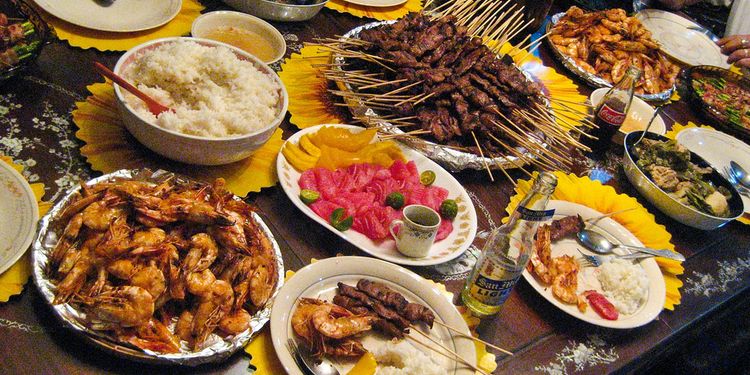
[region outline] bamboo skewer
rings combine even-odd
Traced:
[[[471,134],[482,159],[485,168],[489,175],[491,181],[494,182],[494,177],[490,168],[484,156],[484,153],[480,145],[474,132],[472,131],[471,130]]]
[[[427,343],[418,340],[410,335],[405,336],[411,338],[415,342],[419,343],[433,350],[438,353],[450,358],[446,353],[446,352],[452,355],[454,360],[469,367],[473,370],[482,374],[487,375],[491,375],[477,366],[472,364],[457,353],[453,350],[447,347],[435,339],[428,335],[423,332],[416,327],[412,326],[411,332],[416,332],[420,334],[431,342],[436,345],[440,348],[445,351],[436,350],[428,345]]]
[[[471,335],[468,335],[451,326],[437,320],[434,321],[434,322],[455,333],[464,337],[469,338],[473,340],[481,343],[487,346],[497,350],[511,356],[515,355],[511,352],[502,348],[480,339]]]
[[[615,216],[622,213],[631,211],[637,209],[637,207],[633,207],[629,208],[616,211],[606,214],[591,218],[582,221],[585,223],[591,223],[596,222],[604,218]]]

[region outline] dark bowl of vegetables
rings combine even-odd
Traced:
[[[643,131],[635,131],[627,134],[624,141],[625,152],[623,159],[623,166],[627,178],[642,195],[662,212],[681,223],[698,229],[707,230],[715,229],[743,215],[744,205],[738,192],[727,179],[700,157],[675,141],[654,133],[647,133],[641,142],[636,144]]]
[[[16,75],[33,63],[40,53],[42,48],[50,39],[53,32],[37,11],[23,0],[11,0],[0,2],[0,83],[1,83]]]
[[[683,76],[686,80],[691,101],[699,108],[701,113],[718,126],[730,133],[746,140],[750,139],[750,80],[740,74],[724,69],[713,66],[694,66],[686,69]]]

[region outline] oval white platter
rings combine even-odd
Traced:
[[[750,168],[750,146],[742,141],[728,134],[715,130],[703,128],[689,128],[679,132],[676,137],[677,141],[691,151],[703,158],[715,169],[720,173],[725,175],[725,170],[729,165],[730,161],[734,161],[747,169]],[[750,197],[741,194],[740,196],[743,202],[746,214],[750,213]]]
[[[652,34],[652,38],[661,45],[661,50],[675,59],[686,65],[712,65],[727,69],[729,65],[726,61],[728,56],[722,54],[721,50],[711,37],[700,31],[703,27],[685,18],[671,12],[655,9],[646,9],[634,15]]]
[[[522,275],[530,285],[547,300],[564,312],[586,322],[603,327],[621,329],[635,328],[647,324],[656,318],[663,308],[666,296],[666,289],[663,276],[659,267],[653,258],[646,258],[634,261],[644,269],[649,280],[649,288],[646,302],[634,313],[628,315],[620,313],[617,320],[607,320],[601,317],[589,305],[585,313],[581,313],[576,305],[563,303],[554,296],[550,286],[542,284],[531,274],[525,269]],[[613,243],[637,246],[644,246],[633,234],[614,220],[607,217],[587,225],[588,228],[604,235]],[[603,215],[588,207],[574,203],[563,201],[553,200],[548,203],[548,209],[555,209],[555,219],[578,214],[585,220]],[[553,242],[551,248],[551,257],[557,257],[563,255],[570,255],[577,259],[581,258],[580,250],[587,254],[593,254],[577,242],[573,236]],[[599,285],[595,275],[596,269],[581,267],[578,276],[579,285],[577,293],[579,294],[586,290],[592,289],[591,284]]]
[[[280,152],[277,159],[277,171],[281,186],[288,197],[302,212],[334,233],[370,255],[398,264],[413,266],[425,266],[443,263],[460,256],[472,243],[476,234],[477,226],[477,217],[475,209],[467,192],[453,176],[437,164],[416,151],[405,147],[397,143],[406,158],[415,162],[419,171],[430,170],[434,171],[437,176],[433,185],[443,187],[449,191],[448,197],[456,200],[458,207],[458,213],[453,222],[453,230],[448,237],[435,243],[426,257],[420,258],[410,258],[399,253],[393,239],[389,238],[378,243],[364,235],[351,229],[343,232],[337,230],[300,200],[299,194],[301,190],[298,183],[301,173],[294,168]],[[290,137],[287,141],[296,144],[303,135],[316,132],[323,126],[332,126],[361,131],[365,128],[349,125],[320,125],[301,130]]]
[[[5,162],[0,161],[0,209],[0,274],[9,268],[25,253],[34,237],[36,230],[36,225],[39,218],[37,201],[31,188],[22,175]]]
[[[400,266],[366,257],[344,256],[324,259],[311,264],[301,269],[285,282],[276,298],[272,309],[270,325],[274,348],[287,373],[294,375],[304,374],[297,366],[287,346],[287,340],[295,336],[291,324],[291,317],[300,297],[325,299],[330,302],[335,294],[338,282],[354,285],[363,278],[382,283],[402,294],[408,301],[423,304],[434,312],[436,320],[451,326],[466,334],[470,334],[467,325],[451,301],[437,288],[435,284]],[[476,354],[474,342],[469,338],[453,335],[447,329],[435,324],[428,334],[434,339],[457,353],[472,364],[476,365]],[[432,357],[446,370],[445,374],[467,375],[474,374],[472,370],[435,353]],[[384,344],[388,339],[376,333],[367,333],[361,340],[365,348],[371,349]],[[328,358],[341,374],[346,374],[357,361]],[[420,342],[431,343],[418,334],[409,335]],[[411,345],[429,355],[430,350],[419,344]],[[298,338],[298,345],[303,345]],[[422,331],[427,332],[423,326]]]
[[[182,0],[43,0],[33,0],[40,8],[58,18],[75,25],[95,30],[113,32],[133,32],[147,30],[161,26],[175,18],[182,8]]]

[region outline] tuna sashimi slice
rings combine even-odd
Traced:
[[[452,231],[453,230],[453,226],[452,221],[443,219],[438,229],[436,236],[435,241],[439,241],[444,239],[448,237]]]

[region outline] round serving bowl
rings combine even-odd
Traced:
[[[730,213],[729,217],[721,217],[710,215],[679,202],[655,184],[636,164],[637,158],[633,153],[633,146],[643,132],[635,131],[627,134],[624,140],[624,148],[623,165],[626,176],[639,193],[666,215],[681,223],[698,229],[707,230],[715,229],[743,215],[744,205],[738,192],[723,176],[714,169],[707,176],[708,181],[717,187],[722,186],[731,191],[731,196],[728,202]],[[701,167],[711,167],[706,161],[691,151],[691,162]],[[644,137],[652,140],[667,141],[666,137],[649,132]]]
[[[249,13],[256,16],[267,20],[278,21],[304,21],[313,17],[324,7],[328,0],[317,0],[313,5],[302,5],[286,4],[270,0],[224,0],[225,3],[240,11]]]
[[[125,127],[138,141],[151,150],[167,158],[188,164],[209,165],[219,165],[231,163],[245,158],[266,143],[285,117],[288,105],[288,96],[284,85],[274,71],[256,57],[240,49],[227,44],[207,39],[175,37],[150,41],[130,49],[117,62],[114,72],[121,76],[126,67],[138,59],[142,53],[164,44],[182,40],[189,40],[207,46],[214,47],[223,46],[229,48],[239,59],[251,62],[262,72],[271,77],[279,89],[280,100],[277,104],[277,115],[268,125],[261,129],[247,134],[229,137],[215,138],[190,135],[163,128],[142,117],[125,102],[124,90],[115,84],[116,99]]]
[[[632,129],[632,131],[645,129],[646,126],[656,110],[646,102],[634,95],[632,103],[628,111],[626,120],[634,121],[642,124],[641,129]],[[594,108],[597,107],[604,96],[610,89],[608,88],[600,88],[593,91],[590,95],[589,99]],[[648,132],[664,135],[666,132],[666,126],[661,116],[657,116]],[[620,132],[625,134],[631,131],[631,130],[622,131],[622,128]]]
[[[232,11],[215,11],[213,12],[205,13],[194,20],[191,29],[191,35],[196,38],[213,39],[207,36],[213,30],[220,28],[233,27],[246,30],[255,33],[269,43],[273,51],[273,58],[262,60],[267,64],[271,64],[282,59],[286,51],[286,42],[283,36],[277,29],[267,22],[257,17],[244,13]]]

